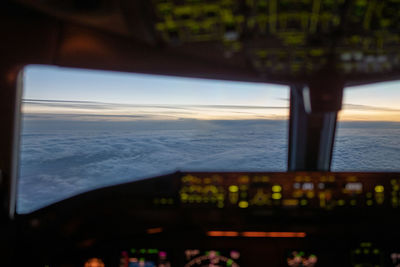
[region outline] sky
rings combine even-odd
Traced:
[[[289,91],[288,86],[257,83],[237,82],[137,74],[76,69],[47,66],[32,65],[27,67],[24,72],[24,99],[23,111],[33,119],[56,117],[69,120],[146,120],[151,119],[158,120],[195,119],[202,120],[225,119],[288,119]],[[345,90],[343,110],[339,113],[339,119],[343,121],[400,121],[400,82],[387,82],[385,83],[354,87]]]

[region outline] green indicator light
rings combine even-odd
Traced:
[[[146,249],[141,249],[140,248],[139,253],[143,254],[146,253]]]
[[[157,254],[158,253],[158,249],[149,249],[148,252],[150,254]]]
[[[233,264],[233,260],[231,259],[230,259],[226,262],[226,266],[231,266]]]
[[[303,206],[307,205],[308,201],[305,199],[303,199],[300,201],[300,205]]]
[[[361,242],[361,247],[371,247],[372,245],[372,243],[368,242],[363,242],[362,244]]]
[[[229,185],[229,191],[233,193],[234,193],[238,192],[239,188],[239,187],[235,185],[231,185],[230,187]]]
[[[140,258],[139,261],[141,262],[145,262],[145,258]]]
[[[131,249],[130,252],[132,253],[136,253],[136,249]]]
[[[275,192],[281,192],[282,191],[282,187],[279,185],[273,185],[272,187],[272,191]]]

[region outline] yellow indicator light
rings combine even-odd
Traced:
[[[267,176],[263,176],[262,178],[262,182],[268,182],[269,181],[269,177]]]
[[[272,196],[273,199],[278,200],[282,198],[282,197],[281,193],[273,193]]]
[[[378,185],[376,186],[375,187],[375,192],[380,193],[384,192],[384,187],[382,185]]]
[[[309,202],[305,199],[303,199],[300,201],[300,205],[303,206],[307,205],[308,203]]]
[[[345,200],[341,199],[339,200],[338,201],[338,205],[341,206],[345,205]]]
[[[223,208],[224,207],[224,203],[222,202],[218,202],[217,207],[219,208]]]
[[[368,242],[363,242],[359,245],[362,247],[371,247],[372,245],[372,243]]]
[[[284,199],[282,204],[284,205],[282,206],[297,206],[299,203],[300,202],[296,199]]]
[[[232,186],[229,186],[229,191],[233,193],[238,192],[239,189],[238,186],[234,185],[230,185]]]
[[[313,191],[309,191],[308,193],[307,191],[307,197],[309,198],[313,198],[314,196],[314,192]]]
[[[247,208],[249,205],[250,204],[246,201],[240,201],[238,205],[240,208]]]
[[[281,192],[282,191],[282,187],[279,185],[273,185],[272,187],[272,191],[275,192]]]
[[[239,178],[239,182],[242,183],[248,183],[249,181],[249,177],[247,176],[242,176]]]

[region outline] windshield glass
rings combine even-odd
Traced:
[[[332,165],[332,170],[337,171],[400,171],[400,123],[400,82],[385,82],[387,83],[373,84],[365,86],[350,87],[345,89],[343,110],[339,113],[334,151]]]
[[[178,170],[209,171],[285,171],[287,163],[287,142],[288,98],[289,92],[288,87],[268,84],[223,81],[97,71],[41,66],[28,66],[24,71],[23,79],[24,89],[22,105],[22,124],[17,213],[26,213],[76,194],[96,188],[172,172]]]

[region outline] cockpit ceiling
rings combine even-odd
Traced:
[[[352,1],[340,0],[219,0],[215,1],[199,0],[97,1],[84,1],[92,4],[82,5],[82,1],[64,1],[48,0],[42,2],[41,9],[54,14],[62,14],[66,18],[88,22],[88,16],[92,22],[101,17],[105,22],[104,6],[110,6],[110,16],[122,16],[133,37],[165,51],[184,56],[193,61],[250,70],[271,81],[296,82],[306,81],[323,73],[334,73],[349,83],[355,83],[367,80],[374,81],[392,79],[400,75],[400,0],[356,0]],[[66,10],[66,2],[71,3]],[[53,11],[59,6],[58,13]],[[96,8],[103,11],[93,12]],[[111,28],[109,19],[107,28]],[[79,11],[73,12],[75,6]],[[102,23],[97,23],[100,28]]]

